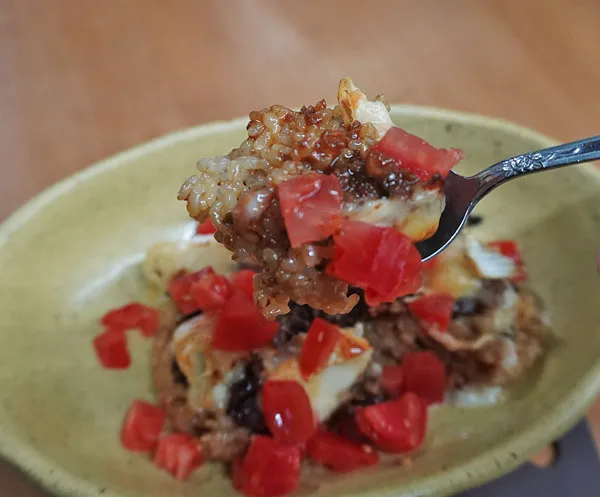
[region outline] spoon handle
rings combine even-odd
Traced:
[[[546,170],[600,159],[600,136],[592,137],[520,155],[501,161],[478,173],[470,178],[478,181],[479,186],[476,196],[478,200],[493,189],[509,180],[525,175]]]

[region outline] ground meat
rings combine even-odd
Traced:
[[[263,434],[268,433],[265,423],[263,413],[258,402],[258,397],[262,384],[262,379],[263,367],[261,359],[257,355],[250,358],[244,368],[244,375],[240,380],[232,384],[230,388],[229,399],[226,409],[227,414],[235,424],[246,428],[253,433],[258,434]]]
[[[494,309],[502,304],[507,290],[511,288],[511,284],[508,280],[490,279],[484,279],[482,282],[482,286],[476,297],[485,307]]]
[[[370,309],[371,320],[364,323],[364,336],[374,348],[373,361],[381,365],[398,363],[406,352],[417,350],[419,346],[418,338],[425,332],[413,317],[406,306],[400,299],[390,304],[384,304]]]
[[[250,442],[250,434],[248,430],[235,424],[230,417],[221,412],[217,412],[214,418],[208,420],[205,424],[205,433],[200,436],[200,441],[204,455],[207,459],[225,461],[230,461],[238,455],[245,451]]]
[[[374,348],[372,364],[380,367],[385,365],[400,364],[405,353],[418,350],[433,350],[447,366],[449,390],[470,385],[504,384],[521,376],[541,356],[543,349],[543,338],[547,331],[541,319],[541,307],[533,294],[518,289],[518,309],[512,337],[496,329],[494,314],[504,302],[506,289],[512,288],[509,282],[490,280],[483,283],[481,291],[475,296],[458,300],[454,310],[454,317],[447,333],[460,340],[472,342],[486,335],[490,340],[476,350],[465,350],[451,351],[430,336],[412,316],[402,300],[384,304],[368,309],[371,318],[364,322],[364,335]],[[367,371],[353,389],[349,404],[361,404],[380,397],[382,393],[376,368]],[[505,361],[506,356],[515,353],[515,364]]]
[[[541,318],[542,309],[535,296],[523,290],[518,291],[517,313],[512,334],[508,335],[495,327],[494,313],[503,301],[501,295],[510,284],[490,281],[484,285],[479,298],[497,307],[488,306],[482,313],[469,316],[462,316],[452,322],[449,332],[458,338],[472,341],[486,334],[493,339],[479,349],[451,352],[430,338],[422,336],[423,346],[433,349],[447,365],[449,372],[449,388],[461,388],[468,385],[501,385],[515,380],[524,374],[542,354],[544,337],[548,331]]]

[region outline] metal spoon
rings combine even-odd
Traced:
[[[492,190],[510,180],[529,174],[561,167],[600,159],[600,136],[595,136],[577,141],[540,150],[513,157],[497,163],[470,177],[463,177],[451,171],[445,181],[446,206],[441,216],[438,229],[431,237],[415,244],[424,262],[441,253],[455,239],[465,224],[469,215],[477,203]]]

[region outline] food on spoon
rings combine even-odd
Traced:
[[[255,279],[255,296],[258,306],[269,319],[289,312],[289,300],[334,314],[347,313],[358,303],[358,295],[349,285],[363,290],[370,305],[391,301],[419,290],[421,263],[414,242],[427,238],[436,231],[444,203],[443,179],[463,155],[458,149],[439,149],[394,125],[385,104],[379,98],[371,102],[348,78],[340,81],[337,104],[332,110],[323,101],[296,111],[277,105],[250,114],[247,140],[227,155],[199,161],[197,174],[185,181],[178,198],[187,202],[188,213],[201,224],[201,232],[215,228],[215,238],[233,253],[234,260],[255,264],[260,270]]]

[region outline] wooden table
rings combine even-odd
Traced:
[[[104,157],[170,131],[206,121],[234,117],[276,102],[293,106],[314,102],[323,96],[332,101],[338,78],[349,75],[369,94],[384,92],[389,101],[442,106],[507,118],[565,141],[597,133],[600,113],[600,2],[596,0],[373,0],[369,1],[347,0],[4,0],[0,7],[0,219],[52,183]],[[0,465],[0,496],[42,495],[10,469]],[[600,442],[600,403],[590,415]]]

